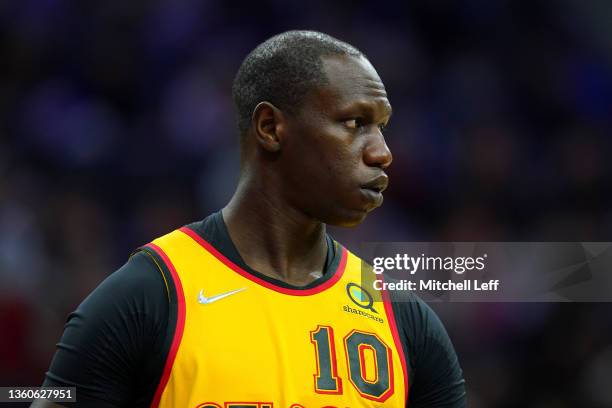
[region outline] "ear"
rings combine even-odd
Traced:
[[[257,144],[265,150],[269,152],[279,152],[283,136],[283,130],[285,118],[281,110],[277,108],[272,104],[268,102],[260,102],[253,111],[252,120]]]

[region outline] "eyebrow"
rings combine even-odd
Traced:
[[[382,104],[384,112],[385,110],[384,116],[391,117],[393,112],[391,105],[387,99],[385,102],[371,101],[362,100],[358,100],[348,104],[341,110],[361,109],[365,110],[372,114],[377,110],[377,106]]]

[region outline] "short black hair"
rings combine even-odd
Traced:
[[[232,96],[238,112],[238,127],[241,135],[245,135],[250,126],[252,112],[260,101],[268,101],[283,111],[294,112],[300,107],[304,97],[313,86],[327,84],[327,79],[322,69],[321,56],[337,55],[364,56],[364,54],[353,46],[326,34],[314,31],[295,30],[281,33],[263,42],[247,55],[240,67],[234,80],[232,88]]]

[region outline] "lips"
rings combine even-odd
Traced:
[[[387,188],[388,184],[388,178],[383,172],[383,174],[362,185],[360,189],[362,196],[368,203],[368,210],[371,210],[381,205],[383,201],[383,197],[382,192]]]
[[[389,179],[387,175],[383,173],[370,181],[362,185],[361,188],[365,190],[370,190],[374,192],[379,194],[383,192],[387,188],[389,181]]]

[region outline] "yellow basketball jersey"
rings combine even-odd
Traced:
[[[327,272],[333,275],[317,286],[306,289],[290,289],[275,285],[244,270],[229,260],[191,229],[184,227],[151,242],[148,247],[157,253],[166,265],[176,297],[176,327],[163,374],[152,405],[161,407],[238,408],[405,407],[408,387],[406,365],[391,306],[386,294],[366,289],[361,271],[361,260],[340,246],[342,257],[337,270]]]

